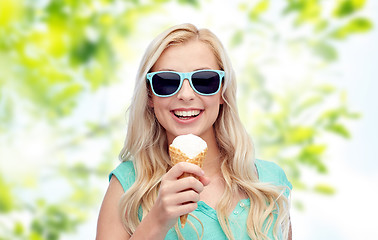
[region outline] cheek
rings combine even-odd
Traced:
[[[216,101],[209,102],[207,106],[208,106],[208,108],[211,112],[211,121],[212,121],[216,122],[215,121],[218,117],[222,103],[221,99],[217,99]]]
[[[156,107],[155,106],[154,110],[154,114],[156,119],[165,130],[167,126],[167,124],[165,118],[166,120],[166,118],[160,108]],[[156,106],[156,104],[154,105]]]
[[[168,116],[166,115],[169,114],[168,107],[169,106],[168,99],[161,98],[154,96],[152,96],[151,101],[151,105],[150,105],[153,109],[156,119],[164,126],[165,124],[165,120]]]
[[[212,99],[212,101],[208,103],[213,107],[211,108],[216,108],[218,112],[222,104],[223,106],[224,102],[224,101],[220,93],[219,92],[216,96],[216,98]]]

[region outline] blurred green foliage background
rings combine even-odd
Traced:
[[[338,59],[337,45],[346,39],[368,32],[373,28],[372,21],[360,13],[366,4],[366,0],[338,0],[332,1],[310,0],[251,0],[228,1],[170,0],[0,0],[0,211],[0,239],[72,239],[78,229],[89,222],[88,236],[94,236],[97,213],[107,185],[107,174],[118,164],[116,157],[122,146],[125,128],[124,114],[130,100],[139,60],[149,42],[163,29],[182,22],[191,22],[214,31],[223,41],[232,59],[239,81],[238,96],[240,114],[256,145],[256,157],[278,162],[285,170],[296,190],[333,195],[337,190],[328,182],[307,182],[303,176],[303,170],[325,176],[328,172],[327,150],[331,147],[329,135],[347,139],[352,138],[347,123],[361,117],[357,109],[349,109],[346,91],[336,86],[334,81],[338,75],[331,68]],[[294,207],[305,210],[305,204],[293,198]]]

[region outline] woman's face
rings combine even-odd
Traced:
[[[160,124],[165,128],[169,143],[171,143],[176,136],[191,133],[202,137],[205,141],[213,136],[214,132],[212,127],[218,116],[220,106],[223,102],[221,95],[221,91],[214,95],[208,96],[198,95],[191,87],[189,81],[185,79],[178,93],[170,97],[159,97],[152,94],[152,100],[149,105],[154,108],[155,115]],[[166,70],[180,72],[191,72],[197,70],[207,69],[220,70],[215,57],[209,46],[202,42],[197,40],[191,40],[182,44],[170,46],[163,52],[151,70],[153,72]]]

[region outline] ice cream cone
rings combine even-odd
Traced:
[[[194,136],[205,143],[203,146],[202,144],[202,149],[199,149],[200,151],[197,155],[191,158],[187,155],[191,155],[185,153],[180,149],[175,146],[171,145],[169,147],[169,153],[171,160],[174,165],[180,162],[186,162],[194,164],[202,168],[203,164],[203,161],[206,155],[207,151],[207,146],[206,144],[202,139],[196,136]],[[184,228],[185,225],[187,220],[188,214],[187,214],[180,216],[181,227]],[[179,177],[180,179],[185,177],[192,176],[198,179],[197,176],[193,175],[189,173],[184,173]],[[185,143],[188,144],[192,144],[189,142]],[[194,141],[198,141],[195,138]],[[192,138],[189,139],[192,140]],[[184,135],[187,136],[189,135]]]
[[[187,162],[198,165],[200,167],[204,166],[203,165],[203,160],[205,157],[207,152],[207,148],[202,152],[195,157],[191,159],[184,153],[179,149],[172,146],[170,146],[169,149],[169,153],[171,160],[173,164],[176,164],[180,162]],[[184,228],[185,225],[187,220],[188,214],[187,214],[180,216],[181,227]],[[179,177],[180,179],[186,177],[193,176],[197,178],[197,177],[189,173],[184,173]]]

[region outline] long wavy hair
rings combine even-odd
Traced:
[[[288,200],[282,193],[283,189],[274,185],[259,182],[257,173],[254,163],[254,151],[252,142],[240,120],[237,109],[236,98],[236,82],[234,70],[223,46],[217,37],[210,31],[206,29],[197,29],[193,24],[181,24],[173,27],[163,32],[153,40],[147,49],[142,59],[137,75],[131,104],[128,110],[128,128],[123,150],[119,153],[122,161],[133,160],[136,176],[135,182],[120,200],[121,217],[126,230],[131,236],[140,222],[138,213],[141,207],[144,217],[152,207],[157,197],[162,177],[172,166],[168,153],[168,146],[166,133],[155,117],[153,109],[148,105],[151,100],[151,93],[146,82],[146,76],[165,49],[172,45],[179,45],[194,38],[207,44],[213,52],[221,69],[226,73],[222,89],[222,96],[224,103],[220,108],[219,116],[213,126],[219,149],[222,156],[221,170],[224,177],[225,189],[216,209],[219,222],[228,239],[234,239],[228,220],[228,215],[233,198],[240,190],[247,195],[251,203],[246,224],[249,237],[253,239],[268,239],[267,235],[270,228],[273,227],[273,234],[276,240],[282,231],[285,240],[288,234],[289,224],[289,205]],[[176,225],[176,231],[181,239],[182,237]],[[274,226],[272,225],[276,218]]]

